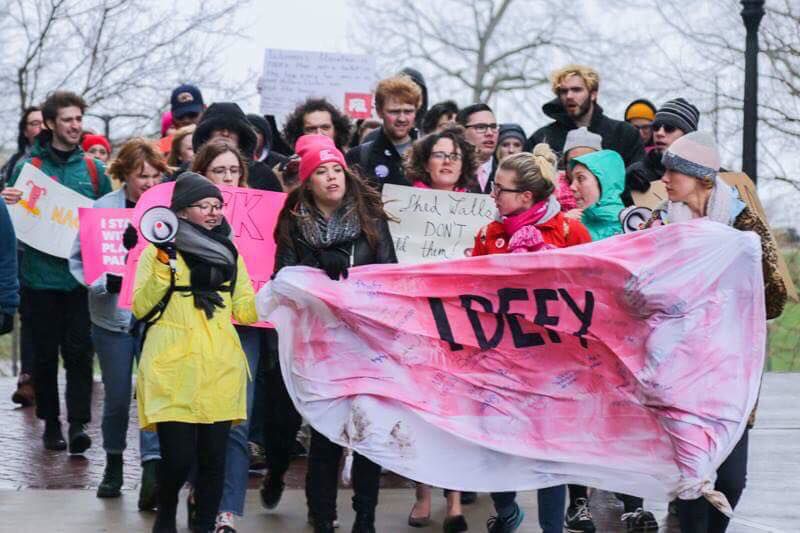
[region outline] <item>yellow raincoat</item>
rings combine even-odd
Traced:
[[[239,255],[235,293],[221,292],[226,307],[216,311],[209,321],[203,311],[195,307],[193,298],[186,292],[175,291],[161,317],[149,329],[140,359],[137,382],[137,398],[140,427],[145,430],[155,430],[155,424],[166,421],[207,424],[222,421],[240,422],[246,419],[246,397],[247,361],[237,333],[231,321],[231,316],[243,325],[257,322],[254,291],[244,262]],[[162,299],[170,284],[170,268],[156,258],[157,249],[151,244],[143,252],[138,266],[131,310],[137,318],[143,317]],[[176,286],[189,286],[189,267],[178,253],[176,276]]]

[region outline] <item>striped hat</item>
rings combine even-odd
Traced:
[[[699,119],[699,112],[697,108],[686,100],[682,98],[677,98],[667,102],[657,111],[654,121],[654,130],[656,125],[663,124],[673,126],[681,130],[685,133],[689,133],[697,130]]]

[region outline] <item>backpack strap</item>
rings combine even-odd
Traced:
[[[100,189],[99,184],[99,180],[98,171],[95,160],[90,157],[84,157],[84,158],[90,177],[95,196],[99,196]]]

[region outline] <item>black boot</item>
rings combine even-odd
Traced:
[[[107,461],[102,481],[97,490],[97,498],[112,498],[121,496],[121,489],[123,482],[123,458],[122,454],[109,454],[107,456]]]
[[[69,454],[83,454],[91,445],[91,440],[85,430],[85,424],[71,423],[69,429]]]
[[[177,533],[175,514],[175,510],[173,507],[171,514],[163,512],[159,510],[152,529],[152,533]]]
[[[60,421],[57,419],[50,419],[45,421],[45,430],[42,438],[43,438],[44,449],[59,451],[64,450],[68,447],[63,436]]]
[[[353,523],[352,533],[376,533],[374,522],[374,513],[357,512],[354,524]]]
[[[161,460],[154,459],[146,461],[142,465],[142,472],[138,503],[138,509],[141,511],[149,511],[156,508],[158,500],[158,466]]]
[[[335,527],[333,522],[320,522],[314,521],[313,528],[314,533],[335,533]]]

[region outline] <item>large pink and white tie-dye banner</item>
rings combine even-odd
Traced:
[[[757,236],[708,221],[697,221],[619,236],[579,247],[528,254],[509,254],[416,265],[375,265],[351,269],[348,280],[330,281],[321,271],[305,267],[284,268],[257,296],[260,316],[275,324],[280,334],[280,361],[287,388],[300,413],[322,434],[409,478],[439,487],[478,491],[525,490],[572,482],[651,498],[694,498],[704,494],[724,509],[727,503],[712,490],[717,468],[740,438],[756,401],[764,361],[766,331],[760,244]]]

